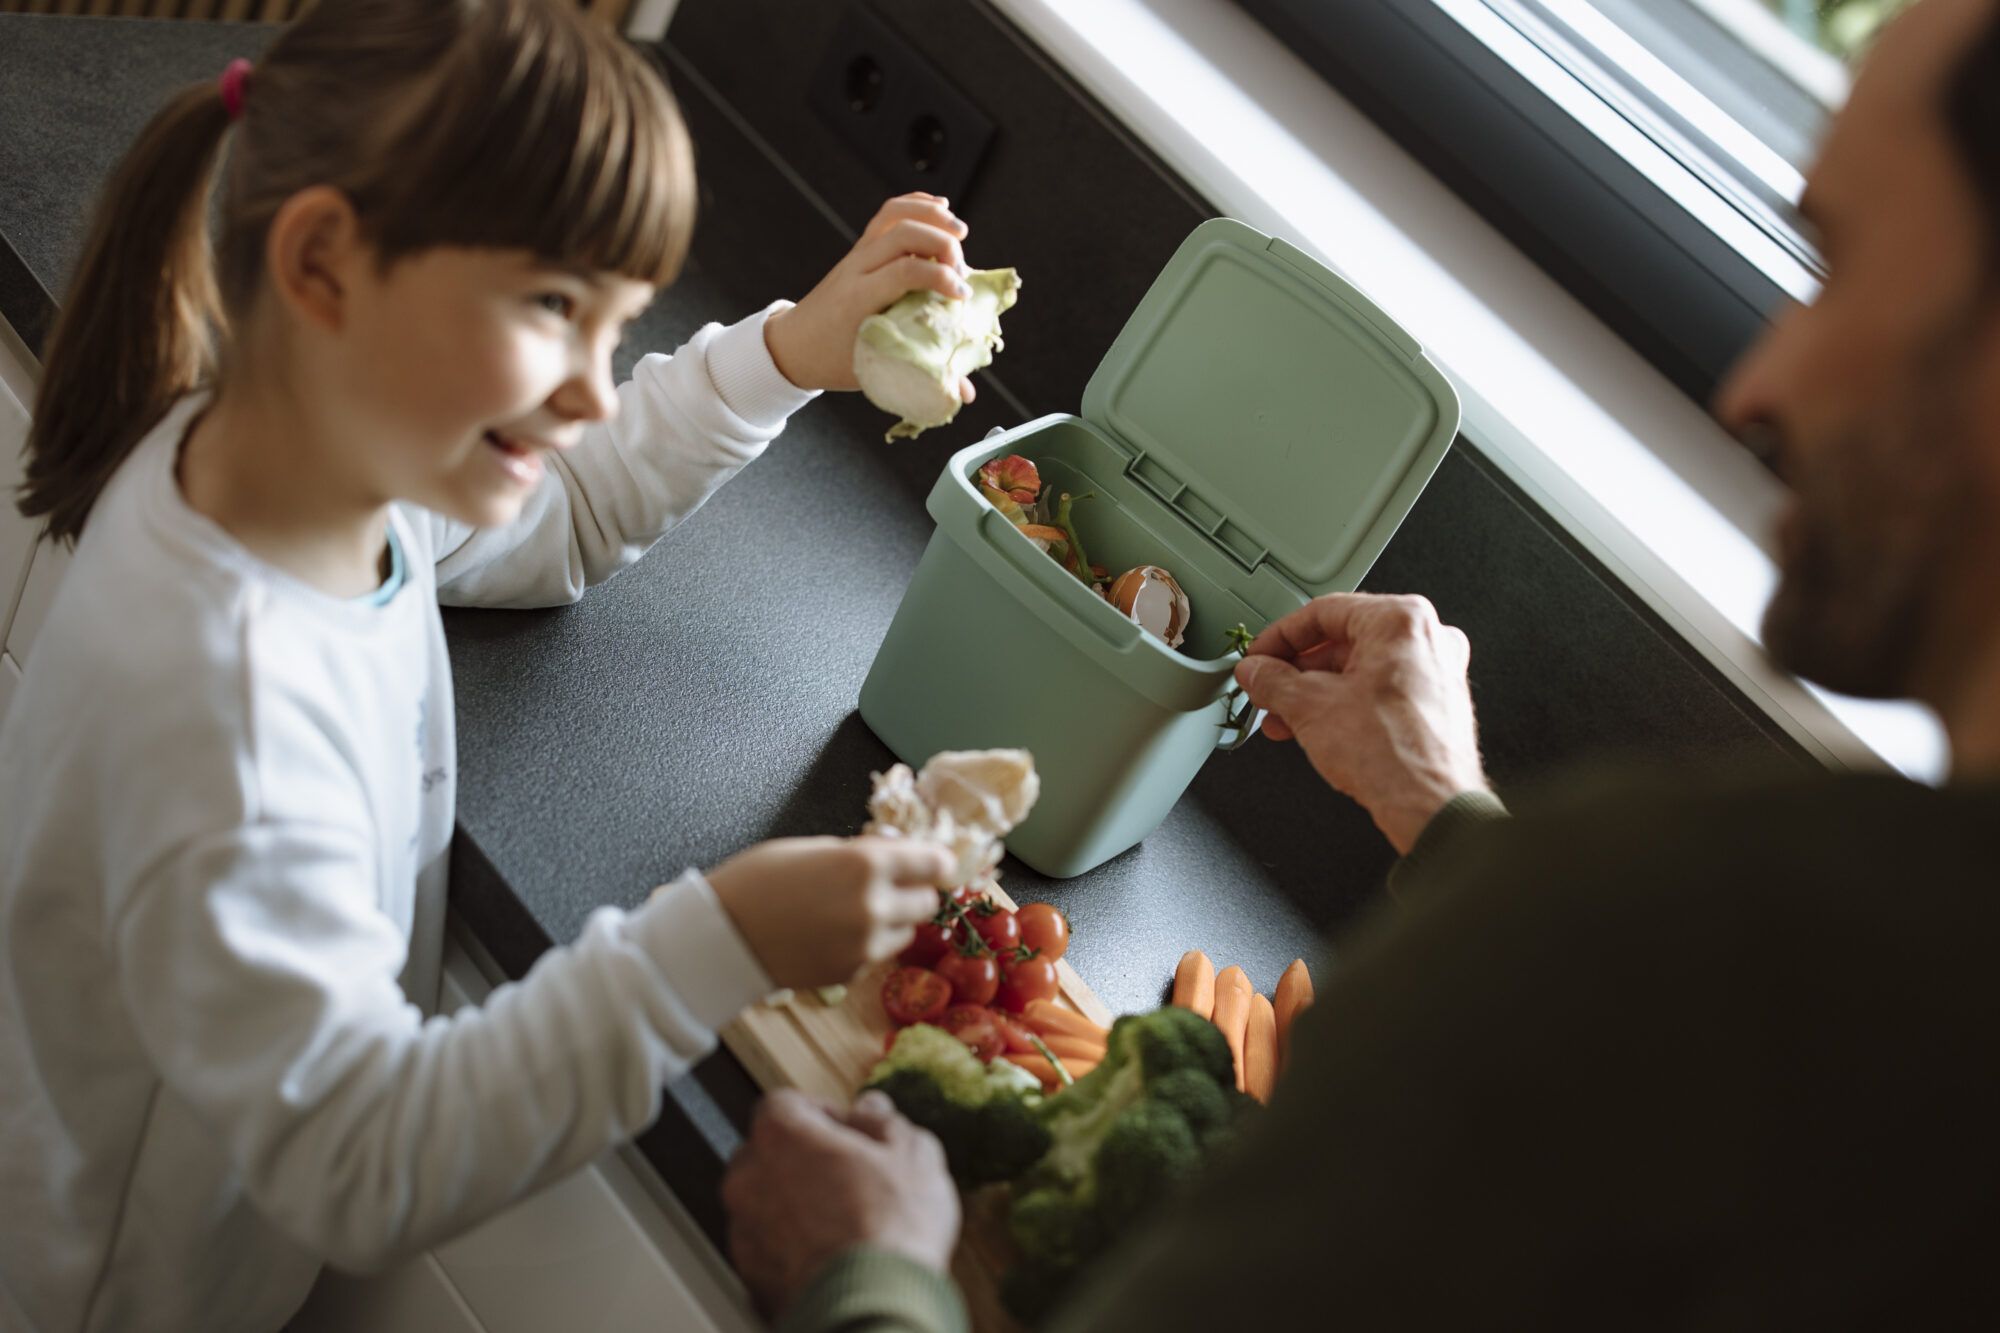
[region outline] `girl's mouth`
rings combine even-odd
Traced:
[[[539,451],[525,446],[491,431],[486,431],[484,441],[493,452],[492,456],[508,476],[523,485],[533,485],[539,481],[543,473],[543,462]]]

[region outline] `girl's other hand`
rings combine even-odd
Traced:
[[[795,306],[772,316],[765,324],[765,342],[780,372],[801,389],[852,390],[858,387],[852,370],[853,350],[859,324],[909,292],[924,289],[955,300],[970,294],[962,276],[967,270],[961,246],[969,230],[940,197],[918,192],[892,198],[883,205],[848,254]],[[974,396],[970,380],[960,379],[960,396],[968,404]]]
[[[874,838],[828,838],[778,839],[749,848],[708,873],[707,879],[722,905],[775,985],[791,989],[844,983],[867,964],[895,955],[912,940],[915,926],[933,917],[941,904],[937,888],[955,868],[946,852],[929,844]]]

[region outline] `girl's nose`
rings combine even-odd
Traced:
[[[553,405],[567,419],[591,421],[607,420],[617,414],[618,401],[608,358],[596,359],[589,367],[582,368],[562,385],[555,397]]]

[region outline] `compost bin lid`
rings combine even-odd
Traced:
[[[1129,452],[1131,473],[1248,570],[1265,563],[1307,596],[1354,589],[1392,536],[1455,438],[1459,420],[1458,395],[1417,344],[1364,295],[1297,248],[1232,219],[1214,219],[1195,228],[1142,299],[1086,386],[1081,413]]]

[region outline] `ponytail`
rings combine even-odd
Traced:
[[[214,372],[216,328],[220,317],[207,215],[220,147],[230,123],[221,92],[213,82],[186,90],[156,115],[118,165],[97,205],[85,248],[48,344],[27,446],[26,478],[17,506],[26,517],[47,516],[49,536],[74,543],[100,493],[125,458],[179,397],[202,384]]]
[[[48,347],[18,506],[28,517],[47,517],[50,536],[74,542],[109,478],[178,398],[229,373],[226,335],[249,318],[263,285],[268,230],[285,201],[310,186],[332,186],[353,202],[363,234],[383,266],[436,246],[514,249],[659,285],[672,281],[685,255],[696,207],[691,147],[672,99],[654,70],[610,28],[555,0],[320,0],[264,50],[240,118],[232,122],[226,88],[241,95],[241,74],[186,90],[155,117],[112,175]]]

